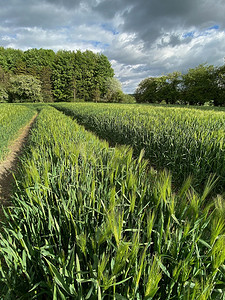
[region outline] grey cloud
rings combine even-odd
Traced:
[[[7,26],[12,28],[35,27],[39,27],[49,29],[58,28],[62,26],[70,26],[88,22],[92,22],[91,14],[89,6],[87,2],[83,0],[79,1],[42,0],[38,1],[32,0],[28,3],[23,0],[8,0],[5,4],[3,8],[0,12],[0,25]]]
[[[28,5],[20,0],[17,4],[8,6],[8,9],[0,12],[0,24],[3,25],[7,24],[7,26],[15,28],[26,27],[35,27],[35,26],[39,27],[52,28],[57,26],[57,22],[60,25],[65,24],[67,19],[66,20],[67,15],[66,12],[61,12],[58,8],[54,6],[52,7],[45,3],[39,2],[35,2],[37,3],[32,2]]]
[[[208,27],[218,24],[224,29],[225,23],[224,19],[225,3],[223,0],[203,0],[199,1],[193,0],[160,0],[138,0],[140,1],[132,0],[123,0],[125,1],[117,0],[111,1],[103,0],[94,9],[104,17],[112,19],[118,14],[120,14],[124,22],[120,25],[120,30],[123,32],[136,33],[137,39],[145,42],[147,48],[166,32],[181,30],[188,30],[191,28],[199,28],[200,30],[204,30]],[[181,42],[177,39],[178,44]]]
[[[107,1],[109,0],[103,0],[94,6],[93,7],[93,11],[97,12],[96,13],[101,15],[105,17],[103,18],[109,19],[113,19],[117,14],[121,14],[129,8],[132,4],[133,0],[130,1],[126,0],[120,1],[122,0]]]
[[[44,0],[44,2],[49,3],[50,3],[55,6],[56,5],[62,7],[70,8],[79,7],[79,6],[82,1],[80,0]]]
[[[225,23],[224,13],[225,9],[225,0],[219,0],[82,0],[0,0],[1,7],[0,14],[0,46],[20,48],[25,49],[31,47],[46,47],[56,50],[64,48],[68,49],[85,48],[92,49],[103,52],[113,63],[116,75],[122,82],[126,91],[133,91],[141,80],[149,76],[157,76],[176,70],[185,71],[189,68],[205,62],[216,65],[223,64],[225,41],[224,35]],[[218,24],[218,29],[212,30],[204,37],[206,29]]]
[[[135,32],[138,38],[142,40],[149,46],[166,32],[177,30],[182,30],[194,27],[204,29],[208,26],[214,25],[218,23],[222,26],[224,22],[224,16],[221,11],[224,13],[225,9],[225,3],[219,0],[213,1],[204,0],[200,1],[192,0],[187,0],[183,1],[177,0],[164,1],[152,0],[148,1],[140,0],[135,2],[135,4],[130,11],[124,13],[124,21],[123,29],[127,32]]]
[[[193,38],[193,36],[188,36],[184,38],[181,34],[170,33],[172,34],[167,34],[161,38],[160,43],[157,43],[157,47],[160,48],[167,47],[169,46],[174,47],[178,46],[182,44],[189,44]]]

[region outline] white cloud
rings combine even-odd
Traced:
[[[56,51],[61,49],[70,50],[91,50],[95,52],[102,52],[107,55],[112,64],[117,78],[121,81],[125,92],[133,92],[141,80],[149,76],[159,76],[177,70],[185,72],[188,68],[196,67],[200,63],[207,63],[221,66],[224,62],[225,36],[225,21],[224,17],[225,5],[224,0],[203,0],[199,1],[193,0],[138,0],[116,0],[112,1],[104,0],[42,0],[38,1],[34,0],[27,1],[23,0],[8,0],[1,4],[0,19],[0,46],[18,48],[25,50],[29,48],[48,48]]]

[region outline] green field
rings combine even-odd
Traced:
[[[9,104],[0,104],[0,161],[3,160],[8,152],[8,147],[11,141],[12,141],[16,138],[18,134],[18,130],[27,124],[31,119],[35,112],[33,109],[29,109],[28,107]]]
[[[30,135],[26,151],[21,158],[16,190],[12,200],[14,205],[5,211],[5,219],[2,223],[0,242],[0,299],[183,299],[224,299],[225,279],[225,203],[222,195],[210,196],[210,190],[224,192],[224,149],[225,113],[184,108],[132,105],[80,104],[53,104],[63,112],[46,105],[37,107],[40,111]],[[88,131],[62,112],[71,115],[90,130],[95,130],[99,137]],[[110,144],[102,138],[109,140]]]
[[[192,108],[143,105],[103,104],[87,103],[73,104],[58,104],[54,106],[77,119],[79,123],[98,134],[102,138],[107,139],[110,143],[117,144],[124,144],[132,146],[137,157],[144,148],[146,158],[150,161],[150,165],[160,169],[166,168],[172,172],[174,184],[180,186],[189,175],[193,178],[192,183],[197,190],[202,191],[206,182],[211,175],[215,174],[218,179],[216,187],[216,191],[225,192],[225,111],[203,110]]]

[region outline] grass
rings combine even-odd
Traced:
[[[191,185],[189,177],[177,193],[173,192],[171,174],[165,171],[159,172],[146,168],[148,163],[143,157],[143,150],[134,161],[132,150],[125,146],[112,148],[69,118],[53,108],[46,108],[41,111],[31,134],[27,153],[23,158],[14,201],[14,206],[5,212],[6,219],[2,225],[0,244],[0,287],[2,299],[182,299],[222,299],[225,286],[225,237],[225,211],[224,200],[221,195],[209,202],[207,196],[214,183],[214,177],[210,178],[201,194],[196,193]]]

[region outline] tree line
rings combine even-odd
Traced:
[[[0,102],[57,102],[61,101],[65,102],[78,101],[100,101],[123,102],[126,97],[119,86],[118,81],[114,76],[114,72],[108,59],[105,55],[87,50],[85,52],[77,51],[69,51],[61,50],[55,53],[53,50],[43,49],[30,49],[25,51],[9,48],[0,47]]]
[[[225,66],[215,67],[212,65],[202,64],[194,68],[189,69],[187,73],[183,74],[180,72],[175,72],[159,77],[149,77],[140,82],[135,92],[136,101],[140,103],[159,103],[164,101],[168,104],[178,104],[201,105],[208,104],[206,105],[225,106]]]

